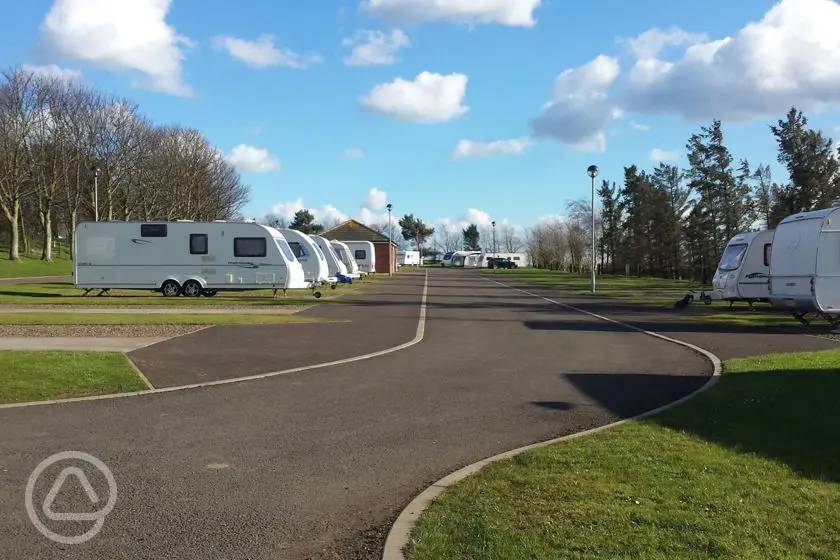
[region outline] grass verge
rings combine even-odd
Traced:
[[[123,354],[115,352],[15,351],[0,351],[0,403],[9,403],[66,398],[137,391],[147,388]]]
[[[22,256],[19,261],[8,260],[7,249],[0,248],[0,278],[14,278],[36,276],[62,276],[71,274],[72,270],[72,262],[67,251],[63,248],[60,256],[57,251],[53,251],[53,262],[49,262],[42,261],[39,257],[27,256]],[[2,252],[6,252],[5,256]]]
[[[95,306],[99,307],[114,306],[118,307],[137,306],[191,307],[284,306],[304,306],[322,302],[338,302],[341,295],[359,293],[375,285],[376,278],[350,285],[342,284],[335,290],[325,287],[320,290],[324,297],[317,300],[313,297],[310,290],[289,290],[285,298],[281,293],[274,299],[270,290],[219,292],[215,297],[181,297],[169,298],[148,290],[114,290],[107,296],[98,297],[93,293],[87,296],[82,296],[82,291],[67,283],[8,284],[0,286],[0,304]]]
[[[412,536],[411,560],[490,559],[745,559],[840,559],[840,426],[840,349],[823,352],[772,355],[726,361],[724,376],[716,386],[687,403],[655,417],[626,424],[598,434],[527,452],[513,459],[496,463],[451,488],[430,506]]]
[[[0,313],[0,325],[224,325],[320,323],[329,321],[322,318],[293,314],[285,315],[248,314],[228,313],[65,313],[32,312],[28,313]]]

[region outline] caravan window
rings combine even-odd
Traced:
[[[141,232],[141,237],[167,237],[167,224],[141,224],[140,230]]]
[[[354,253],[354,258],[357,260],[364,260],[367,258],[366,255],[366,251],[364,250],[360,250],[356,249]]]
[[[266,257],[266,239],[261,237],[260,238],[246,237],[236,237],[234,240],[234,257]]]
[[[208,254],[208,234],[190,234],[189,241],[190,254],[201,254],[203,255]]]
[[[719,267],[721,271],[728,271],[735,270],[740,267],[742,261],[747,249],[747,244],[736,244],[727,246],[721,259]]]
[[[288,242],[292,252],[296,258],[300,258],[308,256],[308,254],[304,247],[298,242],[292,241],[293,242]]]
[[[278,248],[284,256],[288,261],[292,261],[297,260],[293,252],[285,238],[279,238],[275,237],[274,240]]]
[[[769,266],[771,257],[772,245],[771,243],[766,243],[764,246],[764,264],[765,266]]]

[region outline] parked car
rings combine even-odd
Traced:
[[[519,267],[511,258],[507,257],[498,257],[492,258],[492,257],[488,259],[488,268],[495,269],[495,268],[506,269],[515,269]]]

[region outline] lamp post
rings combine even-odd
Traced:
[[[595,165],[590,165],[587,169],[587,173],[591,179],[591,293],[595,294],[595,278],[596,274],[595,267],[595,229],[594,196],[594,179],[598,174],[599,168]]]
[[[391,275],[393,270],[393,265],[392,252],[393,248],[391,218],[391,213],[393,207],[391,203],[388,203],[386,206],[388,213],[388,220],[389,242],[389,275]]]
[[[498,252],[497,248],[496,237],[496,222],[494,219],[491,223],[492,227],[493,243],[493,247],[494,257],[496,257]]]
[[[98,207],[98,180],[99,168],[96,166],[92,166],[91,171],[93,172],[94,180],[94,218],[97,223],[99,216]]]

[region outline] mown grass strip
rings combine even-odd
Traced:
[[[840,349],[825,352],[771,355],[725,362],[725,375],[715,387],[682,405],[657,416],[586,437],[532,451],[492,465],[448,490],[423,516],[412,537],[411,560],[484,559],[676,559],[840,558],[840,414]]]
[[[110,352],[28,351],[0,351],[0,403],[9,403],[68,398],[139,391],[147,388],[122,353]]]
[[[275,315],[261,314],[209,313],[72,313],[59,312],[51,313],[38,311],[26,313],[0,313],[0,325],[258,325],[320,323],[330,321],[323,318],[293,314],[279,314]]]

